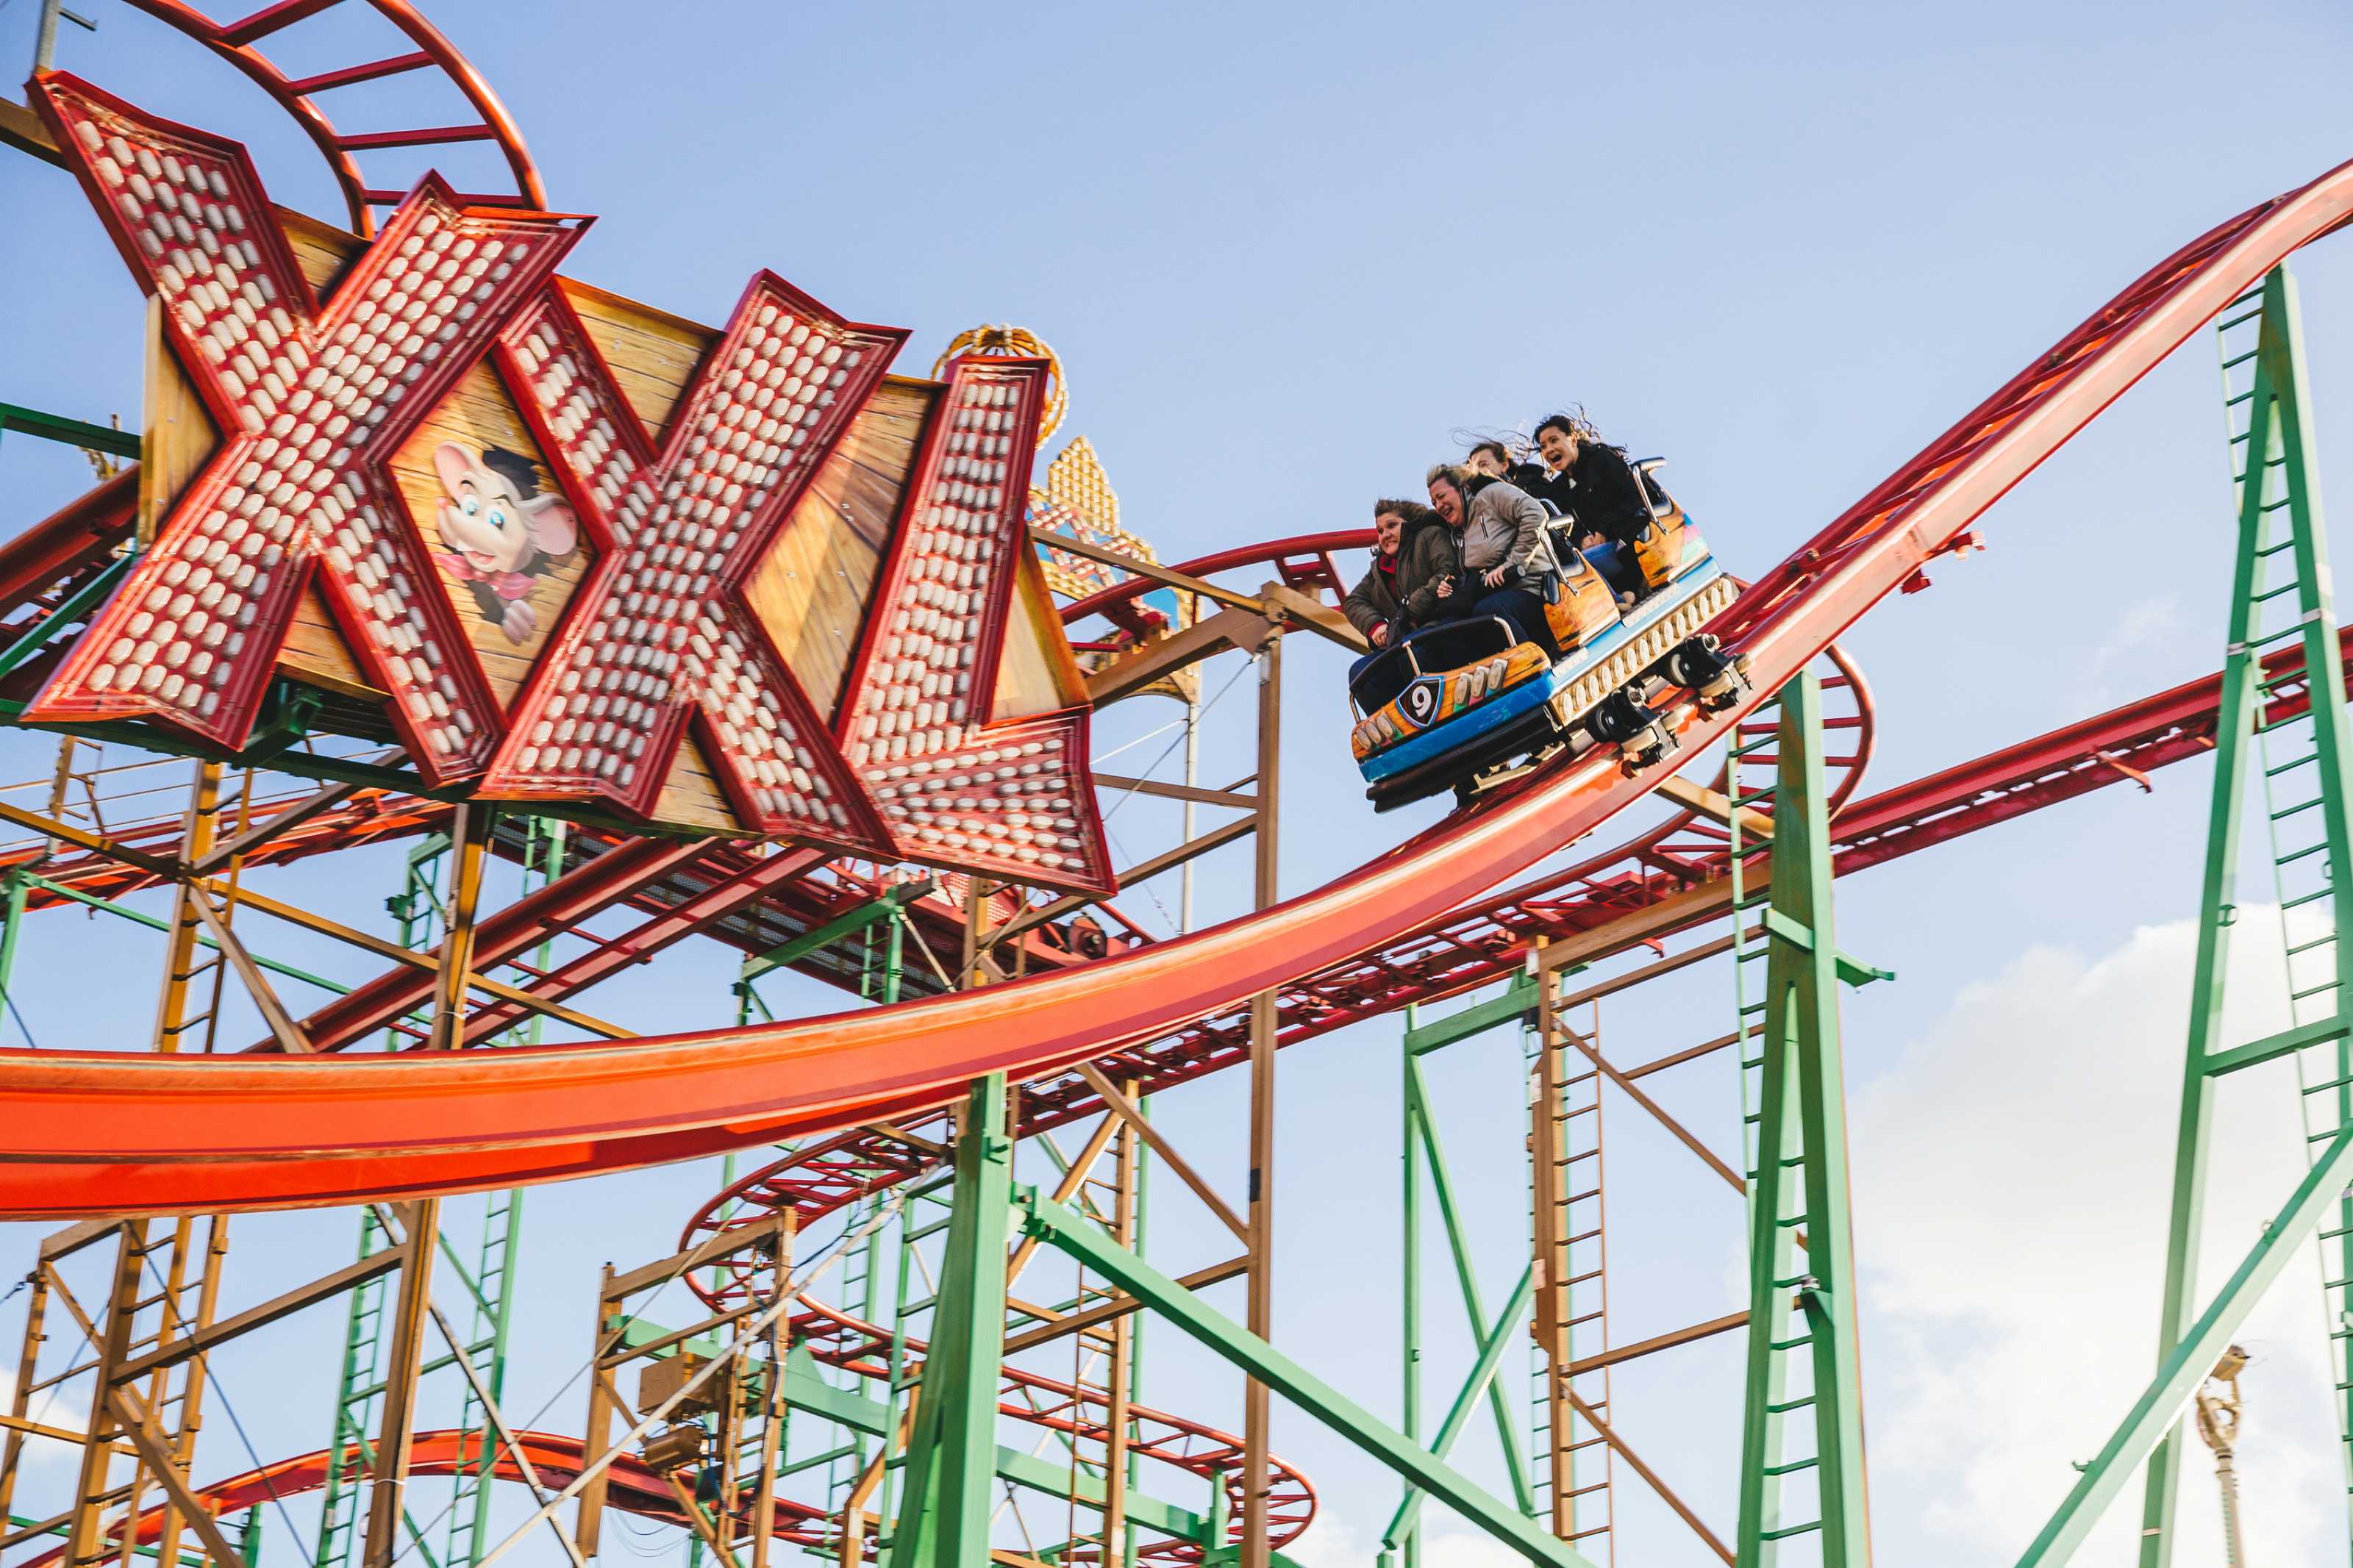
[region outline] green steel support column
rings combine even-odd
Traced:
[[[1763,917],[1769,944],[1763,1009],[1763,1078],[1750,1202],[1750,1312],[1737,1550],[1738,1568],[1769,1568],[1781,1540],[1818,1531],[1823,1568],[1868,1568],[1870,1560],[1837,991],[1842,967],[1834,935],[1818,677],[1804,671],[1780,692],[1769,895]],[[1785,1478],[1810,1471],[1814,1482],[1815,1517],[1790,1521],[1781,1516]],[[1812,1452],[1788,1456],[1782,1436],[1809,1424],[1814,1432]],[[1806,1388],[1791,1390],[1788,1373],[1801,1367],[1811,1374]]]
[[[0,912],[0,1010],[12,1005],[9,999],[15,957],[25,914],[27,883],[22,870],[12,869],[5,876],[5,912]],[[0,1032],[5,1032],[5,1020],[0,1020]],[[28,1035],[26,1044],[32,1045]]]
[[[1402,1378],[1400,1431],[1409,1441],[1420,1442],[1421,1344],[1419,1288],[1420,1273],[1419,1090],[1410,1043],[1419,1020],[1419,1007],[1409,1004],[1401,1043],[1401,1150],[1403,1184],[1401,1218]],[[1382,1552],[1384,1568],[1397,1551],[1403,1568],[1420,1568],[1420,1537],[1417,1529],[1399,1545]]]
[[[2259,311],[2242,299],[2223,320],[2226,408],[2247,405],[2247,430],[2232,436],[2238,530],[2227,647],[2217,721],[2216,762],[2178,1134],[2159,1346],[2164,1367],[2192,1335],[2215,1079],[2240,1064],[2247,1050],[2228,1050],[2221,1036],[2241,829],[2252,778],[2263,782],[2284,916],[2295,909],[2329,921],[2323,935],[2289,942],[2291,1005],[2304,1084],[2310,1146],[2353,1123],[2353,1047],[2343,1032],[2353,962],[2353,832],[2348,829],[2348,758],[2353,752],[2309,422],[2311,407],[2294,279],[2281,266],[2261,285]],[[2182,1447],[2168,1435],[2188,1394],[2161,1414],[2145,1490],[2140,1568],[2168,1568],[2173,1557]],[[2298,721],[2263,722],[2264,703],[2285,680],[2265,680],[2263,658],[2290,640],[2299,644],[2310,694],[2310,754],[2272,767],[2262,738]],[[2328,1324],[2340,1439],[2353,1427],[2353,1378],[2342,1370],[2353,1302],[2353,1204],[2338,1194],[2334,1247],[2324,1245],[2324,1277],[2333,1281]],[[2118,1448],[2089,1470],[2031,1558],[2056,1563],[2073,1543],[2063,1522],[2095,1492],[2123,1485],[2104,1468],[2138,1457]],[[2325,879],[2308,893],[2290,893],[2291,869],[2325,847]],[[2296,986],[2295,958],[2325,947],[2329,978],[2306,989]],[[2296,816],[2320,837],[2297,848],[2282,846],[2280,823]],[[2253,320],[2258,338],[2253,353],[2232,355],[2228,331]],[[2254,375],[2245,395],[2229,395],[2232,366],[2252,360]],[[2295,581],[2272,583],[2273,559],[2289,552]],[[2267,809],[2283,786],[2295,797],[2287,812]],[[2273,520],[2285,510],[2289,538],[2277,538]],[[2316,995],[2324,1000],[2308,1017],[2301,1004]],[[2293,590],[2294,605],[2265,612]],[[2339,1477],[2353,1497],[2353,1470]],[[2258,1253],[2281,1240],[2267,1233]],[[2202,1376],[2213,1357],[2189,1369]],[[2309,1082],[2314,1064],[2325,1080]]]
[[[481,1238],[469,1292],[473,1303],[468,1352],[480,1369],[491,1400],[502,1402],[505,1362],[512,1323],[515,1259],[520,1245],[524,1190],[493,1191],[486,1196]],[[489,1528],[492,1476],[499,1446],[486,1414],[469,1384],[461,1395],[459,1425],[463,1458],[455,1478],[445,1562],[451,1568],[465,1568],[476,1560]],[[522,822],[525,837],[522,890],[527,893],[544,888],[562,875],[567,849],[567,825],[554,818],[529,817]],[[542,1044],[545,1017],[533,1013],[499,1043]],[[535,949],[533,964],[543,973],[551,967],[553,939]],[[446,1226],[438,1240],[446,1249],[450,1242]]]
[[[976,1080],[965,1105],[956,1149],[954,1208],[914,1431],[911,1436],[902,1510],[890,1546],[889,1568],[965,1568],[987,1562],[1002,1354],[1012,1144],[1006,1133],[1007,1086],[1002,1072]]]
[[[1514,1342],[1514,1332],[1534,1297],[1535,1273],[1533,1264],[1524,1274],[1498,1319],[1484,1336],[1478,1359],[1453,1402],[1430,1450],[1436,1458],[1445,1458],[1469,1422],[1472,1411],[1482,1395],[1493,1388],[1504,1350]],[[1409,1481],[1406,1495],[1383,1534],[1384,1559],[1401,1544],[1409,1551],[1419,1539],[1419,1523],[1423,1489]]]
[[[1259,1381],[1387,1467],[1419,1484],[1430,1496],[1527,1560],[1561,1568],[1595,1568],[1590,1560],[1547,1534],[1515,1506],[1492,1494],[1389,1426],[1149,1264],[1118,1246],[1074,1212],[1024,1186],[1018,1196],[1025,1230],[1134,1295],[1144,1306],[1166,1316],[1177,1329]]]
[[[2353,1125],[2338,1133],[2273,1219],[2263,1225],[2261,1238],[2201,1315],[2161,1362],[2158,1373],[2020,1562],[2021,1568],[2053,1568],[2065,1562],[2098,1521],[2106,1504],[2126,1488],[2133,1471],[2175,1425],[2266,1289],[2291,1260],[2294,1249],[2315,1232],[2353,1179]]]
[[[1488,1317],[1476,1279],[1469,1238],[1463,1227],[1449,1166],[1430,1111],[1430,1099],[1420,1061],[1421,1051],[1409,1049],[1405,1068],[1412,1096],[1416,1126],[1453,1265],[1466,1323],[1474,1341],[1482,1342],[1488,1331]],[[1490,1383],[1487,1395],[1514,1493],[1523,1510],[1533,1515],[1536,1509],[1532,1480],[1512,1417],[1511,1405],[1500,1383]]]
[[[329,1468],[313,1560],[316,1568],[348,1568],[359,1546],[357,1525],[383,1379],[386,1280],[362,1283],[351,1292],[343,1363],[335,1406],[332,1447],[343,1456]],[[442,1226],[435,1242],[469,1299],[467,1349],[493,1400],[501,1399],[522,1214],[522,1193],[517,1188],[486,1194],[480,1234],[470,1269],[459,1256],[453,1230]],[[436,1560],[412,1521],[408,1531],[427,1568],[467,1568],[480,1552],[489,1524],[497,1441],[470,1384],[461,1392],[457,1426],[461,1435],[448,1505],[433,1517],[447,1520],[442,1555]],[[429,948],[446,929],[440,890],[448,839],[436,833],[409,850],[401,892],[385,900],[403,946]],[[524,818],[523,891],[536,890],[561,874],[567,849],[567,825],[551,818]],[[359,1256],[365,1258],[385,1244],[372,1211],[362,1211]],[[538,1044],[544,1020],[534,1014],[503,1039]],[[413,1042],[398,1030],[390,1030],[385,1048],[396,1050]],[[542,942],[534,956],[538,968],[548,967],[553,943]],[[425,1362],[427,1373],[455,1363],[447,1354]]]

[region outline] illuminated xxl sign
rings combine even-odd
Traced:
[[[849,322],[769,272],[756,277],[719,334],[555,277],[586,219],[460,205],[428,174],[370,244],[283,230],[241,145],[157,119],[69,76],[45,74],[37,100],[133,271],[158,303],[163,343],[221,439],[154,525],[153,540],[25,710],[27,722],[155,721],[233,751],[248,738],[272,680],[284,674],[373,700],[424,777],[490,798],[581,802],[664,825],[760,834],[1099,892],[1113,886],[1085,759],[1085,697],[1023,526],[1043,369],[1030,361],[959,361],[942,385],[884,379],[905,331]]]

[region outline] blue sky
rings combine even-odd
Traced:
[[[911,326],[910,371],[976,321],[1020,321],[1049,338],[1070,366],[1072,422],[1100,449],[1134,526],[1170,557],[1361,522],[1472,427],[1512,426],[1578,399],[1614,441],[1670,458],[1669,479],[1736,571],[1774,562],[2147,266],[2208,226],[2353,153],[2340,104],[2352,25],[2330,5],[1883,7],[1542,6],[841,7],[446,2],[434,12],[524,127],[557,207],[599,215],[571,270],[689,316],[717,320],[754,268],[772,267],[851,316]],[[2147,795],[2119,789],[1865,875],[1841,889],[1847,944],[1902,975],[1847,1005],[1880,1552],[1888,1561],[1975,1563],[2016,1549],[2099,1441],[2147,1355],[2158,1261],[2147,1218],[2167,1117],[2118,1087],[2171,1084],[2179,1052],[2178,922],[2193,914],[2206,770],[2186,763]],[[2211,350],[2196,340],[1989,516],[1989,552],[1937,568],[1934,592],[1885,605],[1850,638],[1881,698],[1877,783],[1887,785],[2215,668],[2227,576],[2226,489]],[[1395,1029],[1382,1023],[1322,1040],[1285,1058],[1279,1340],[1382,1412],[1394,1411]],[[53,169],[0,160],[0,399],[136,423],[138,300],[78,192]],[[1613,1328],[1623,1340],[1723,1310],[1737,1209],[1620,1106],[1612,1136]],[[526,1412],[570,1375],[594,1263],[655,1256],[713,1181],[706,1166],[533,1194],[519,1385]],[[236,77],[111,0],[87,0],[100,33],[66,32],[60,63],[156,110],[250,138],[279,198],[332,216],[315,158]],[[1406,830],[1356,805],[1334,649],[1290,654],[1283,886],[1303,890]],[[16,999],[42,1045],[135,1043],[146,1028],[153,944],[65,913],[37,923]],[[1516,1043],[1464,1047],[1441,1084],[1497,1298],[1518,1267]],[[1707,1353],[1620,1381],[1629,1435],[1726,1528],[1733,1363]],[[2248,1484],[2267,1563],[2323,1562],[2322,1526],[2291,1495],[2333,1461],[2290,1340],[2313,1329],[2308,1294],[2284,1321]],[[319,1445],[340,1321],[330,1310],[217,1363],[264,1457]],[[1326,1434],[1287,1415],[1277,1441],[1318,1479],[1330,1521],[1304,1561],[1367,1557],[1392,1489]],[[2298,258],[2327,473],[2353,363],[2353,264],[2341,239]],[[725,955],[696,945],[596,994],[597,1009],[652,1030],[725,1018]],[[343,1257],[352,1221],[336,1215],[241,1220],[232,1293],[246,1301]],[[1713,969],[1643,994],[1605,1021],[1629,1059],[1720,1032],[1729,988]],[[1164,1099],[1164,1113],[1208,1170],[1240,1168],[1240,1084],[1213,1081]],[[271,886],[376,921],[398,858],[386,851],[288,874]],[[11,440],[0,452],[13,531],[86,483],[79,458]],[[1648,1565],[1703,1560],[1622,1470],[1622,1548]],[[1728,1148],[1737,1107],[1728,1075],[1688,1068],[1661,1096]],[[2116,1156],[2052,1190],[2046,1110],[2115,1135]],[[1936,1445],[1988,1406],[2025,1413],[1985,1446],[2040,1457],[2012,1475]],[[1229,1419],[1233,1390],[1161,1335],[1153,1374]],[[1205,776],[1247,773],[1243,684],[1212,720]],[[284,40],[297,69],[354,58],[361,35],[333,16]],[[1246,855],[1204,867],[1203,910],[1229,913],[1248,892]],[[1207,1261],[1216,1237],[1176,1199],[1162,1206],[1172,1257]],[[33,0],[0,5],[0,60],[27,58]],[[2102,1345],[2071,1377],[2028,1354],[2052,1340]],[[1104,749],[1165,723],[1165,709],[1105,714]],[[1113,823],[1140,855],[1171,826],[1138,806]],[[0,1230],[0,1273],[14,1273],[36,1230]],[[229,1433],[214,1432],[200,1473],[240,1468]],[[11,779],[47,765],[23,739],[7,743]],[[837,999],[784,987],[803,1011]]]

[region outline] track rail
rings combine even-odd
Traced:
[[[1240,1468],[1241,1439],[1218,1429],[1136,1405],[1131,1410],[1140,1436],[1130,1452],[1204,1479]],[[195,1495],[216,1516],[266,1505],[324,1488],[330,1470],[331,1451],[323,1449],[268,1464],[199,1489]],[[1000,1414],[1042,1430],[1094,1436],[1098,1429],[1066,1384],[1024,1373],[1009,1375]],[[626,1453],[608,1465],[607,1505],[636,1516],[686,1527],[690,1522],[659,1473]],[[484,1432],[447,1429],[416,1433],[408,1474],[413,1478],[447,1477],[480,1465]],[[1280,1548],[1304,1531],[1314,1514],[1315,1495],[1304,1478],[1286,1463],[1270,1455],[1275,1509],[1270,1542]],[[529,1430],[515,1436],[543,1488],[560,1489],[575,1479],[584,1463],[585,1445],[576,1437]],[[774,1538],[813,1549],[830,1549],[839,1539],[838,1514],[780,1494],[775,1500]],[[866,1325],[813,1314],[810,1331],[848,1355]],[[1154,1562],[1194,1562],[1201,1556],[1198,1543],[1164,1539],[1141,1553]],[[139,1514],[132,1545],[152,1545],[160,1536],[168,1506],[158,1503]],[[512,1451],[493,1441],[490,1473],[498,1480],[520,1483],[525,1479]],[[24,1561],[17,1568],[52,1568],[67,1557],[65,1543]],[[851,1370],[887,1377],[887,1367],[857,1364]],[[1237,1505],[1230,1531],[1239,1540],[1240,1514]],[[1239,1505],[1238,1479],[1226,1483]],[[118,1524],[108,1540],[121,1542]]]
[[[364,238],[375,234],[376,211],[397,205],[406,189],[372,186],[360,165],[360,155],[375,152],[486,142],[497,145],[515,185],[514,192],[469,192],[457,197],[462,205],[546,209],[544,184],[519,129],[490,85],[439,30],[406,0],[279,0],[231,23],[216,23],[181,0],[126,0],[133,7],[203,44],[253,80],[295,120],[323,156],[345,202],[351,227]],[[356,3],[385,19],[414,48],[291,78],[256,47],[260,40],[346,3]],[[358,132],[338,129],[318,96],[356,84],[418,75],[441,77],[468,102],[478,120],[455,125],[413,125]]]
[[[1624,780],[1607,757],[1567,758],[1323,889],[1208,931],[1050,977],[852,1015],[632,1042],[366,1059],[168,1058],[96,1052],[0,1051],[0,1215],[21,1217],[304,1205],[442,1192],[623,1169],[921,1111],[945,1102],[971,1078],[1000,1068],[1026,1079],[1160,1038],[1251,994],[1385,946],[1578,838],[1649,792],[1663,770]],[[1971,521],[2274,263],[2353,217],[2353,164],[2213,228],[2147,273],[1746,593],[1713,628],[1752,657],[1758,691],[1770,692],[1958,538]],[[1746,710],[1708,718],[1685,708],[1671,721],[1685,748],[1719,738]]]

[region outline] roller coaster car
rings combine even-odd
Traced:
[[[1356,722],[1351,746],[1377,811],[1452,789],[1460,804],[1564,750],[1614,745],[1629,775],[1662,759],[1674,742],[1651,703],[1663,691],[1680,689],[1710,710],[1728,706],[1746,689],[1746,656],[1727,659],[1701,628],[1732,603],[1737,592],[1684,513],[1655,479],[1656,458],[1637,464],[1651,514],[1632,546],[1645,591],[1624,606],[1574,542],[1567,519],[1546,526],[1538,583],[1558,657],[1517,637],[1508,621],[1493,616],[1426,627],[1362,664],[1349,684]]]

